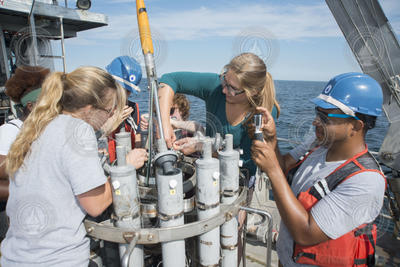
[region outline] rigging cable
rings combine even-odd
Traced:
[[[365,47],[368,51],[371,56],[373,56],[371,49],[365,39],[359,28],[354,21],[346,9],[343,3],[343,0],[340,0],[340,3],[343,9],[346,13],[348,18],[356,30],[365,45]],[[356,52],[352,49],[351,44],[349,44],[351,49],[353,50],[353,52],[358,60],[361,67],[364,67],[359,60],[359,57]],[[387,76],[380,67],[378,70],[383,77],[387,77]]]

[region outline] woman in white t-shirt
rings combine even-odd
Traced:
[[[89,266],[89,240],[86,236],[83,220],[87,213],[94,217],[102,213],[112,202],[111,186],[104,174],[98,155],[97,141],[95,134],[113,114],[122,115],[126,100],[125,91],[106,71],[93,67],[81,67],[70,73],[54,72],[47,77],[42,86],[42,90],[34,109],[25,121],[20,133],[11,147],[6,159],[7,170],[10,177],[9,196],[6,212],[10,219],[10,227],[1,245],[1,266]],[[130,152],[126,158],[127,162],[137,168],[141,167],[146,159],[146,153],[143,149],[143,156],[134,155]]]
[[[16,103],[15,107],[19,117],[10,121],[0,126],[0,211],[3,211],[8,197],[8,176],[5,170],[5,159],[11,145],[16,138],[22,126],[23,122],[32,110],[37,98],[41,91],[41,84],[50,71],[49,69],[37,66],[34,67],[30,66],[22,66],[17,68],[14,75],[6,81],[5,88],[6,88],[5,93]]]

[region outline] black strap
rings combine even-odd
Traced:
[[[294,167],[289,170],[287,176],[286,176],[288,184],[291,186],[293,181],[293,179],[296,173],[307,156],[305,155],[303,159],[299,160]]]
[[[294,262],[297,262],[298,259],[302,257],[306,257],[311,259],[314,260],[316,259],[316,255],[311,253],[301,252],[300,253],[293,257]]]
[[[354,265],[363,265],[367,264],[367,259],[354,259]]]
[[[333,191],[344,179],[353,173],[360,170],[360,167],[359,167],[355,164],[353,162],[349,162],[349,163],[343,166],[338,170],[331,173],[326,177],[324,179],[326,182],[329,191]],[[310,190],[310,194],[314,196],[316,199],[321,200],[327,193],[321,181],[319,181],[313,185]],[[315,188],[318,187],[322,189],[323,191],[321,196],[320,191],[319,191]]]
[[[7,124],[13,125],[19,129],[21,129],[19,128],[21,127],[16,124],[12,122],[8,122]]]
[[[7,201],[0,201],[0,212],[7,210],[6,209]]]
[[[380,170],[379,166],[376,163],[376,161],[371,154],[367,152],[358,157],[344,165],[338,170],[331,173],[326,177],[324,178],[327,184],[330,191],[332,191],[351,174],[361,170],[361,168],[355,163],[357,162],[362,165],[366,169],[373,169]],[[327,193],[320,180],[310,188],[310,194],[319,200],[323,198]],[[318,190],[314,187],[318,184],[325,194],[322,196]]]
[[[301,164],[306,160],[309,155],[315,151],[318,147],[315,147],[315,148],[308,151],[296,162],[295,166],[288,171],[286,176],[288,184],[291,186],[294,176],[299,168],[300,168]]]
[[[375,253],[368,255],[367,258],[361,259],[354,259],[354,265],[368,265],[366,266],[371,267],[375,266]]]
[[[136,125],[139,125],[140,122],[139,107],[137,103],[132,101],[128,100],[128,106],[132,108],[133,110],[130,116],[132,117]]]
[[[139,15],[140,14],[143,12],[147,12],[146,9],[147,8],[140,8],[138,11]]]
[[[295,167],[290,170],[289,171],[287,177],[287,181],[290,186],[291,186],[293,179],[294,175],[297,171],[300,165],[299,165]]]
[[[371,244],[373,248],[373,253],[368,255],[367,258],[367,265],[373,267],[371,266],[375,266],[375,253],[376,249],[375,244],[372,233],[372,231],[365,235],[368,237],[369,241]]]
[[[370,223],[365,226],[356,230],[354,233],[354,234],[356,237],[361,235],[364,234],[369,234],[369,232],[372,236],[373,224],[374,223]]]
[[[373,224],[371,223],[364,226],[366,227],[361,228],[354,232],[354,235],[357,237],[361,235],[365,235],[373,248],[373,253],[367,255],[367,258],[361,259],[355,259],[354,261],[354,265],[362,265],[366,264],[369,267],[375,266],[375,252],[376,248],[372,232],[373,228]]]

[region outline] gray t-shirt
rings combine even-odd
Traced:
[[[329,238],[335,239],[349,232],[362,224],[371,222],[378,216],[382,206],[385,187],[385,181],[381,175],[375,172],[362,172],[339,184],[336,188],[314,205],[311,210],[311,214],[319,227]],[[296,196],[301,192],[307,191],[314,184],[327,176],[345,161],[330,162],[326,162],[327,148],[320,147],[311,154],[303,163],[295,174],[291,187]],[[297,264],[292,260],[294,243],[290,233],[282,221],[280,226],[279,237],[277,243],[277,250],[279,258],[283,266],[311,266],[307,265]]]
[[[295,160],[298,160],[303,156],[309,151],[313,148],[315,147],[314,142],[316,139],[315,134],[307,136],[306,135],[305,141],[300,144],[288,152]]]
[[[6,211],[10,219],[10,227],[1,245],[1,266],[88,266],[89,258],[89,243],[83,223],[86,212],[80,205],[76,196],[104,184],[106,180],[98,157],[96,137],[92,127],[83,121],[66,115],[59,115],[48,125],[38,139],[32,144],[30,153],[25,157],[24,164],[15,174],[15,178],[10,180],[10,196],[8,200]]]

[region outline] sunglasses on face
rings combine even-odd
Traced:
[[[220,76],[221,83],[223,88],[227,88],[228,92],[233,96],[239,95],[244,93],[246,91],[244,90],[240,90],[234,87],[227,82],[225,77],[226,73],[226,72],[221,75]]]
[[[316,115],[320,120],[321,122],[325,124],[329,124],[333,122],[329,119],[332,118],[353,118],[357,120],[359,120],[359,118],[358,117],[345,114],[342,114],[328,113],[321,110],[320,110],[316,107],[315,109]]]

